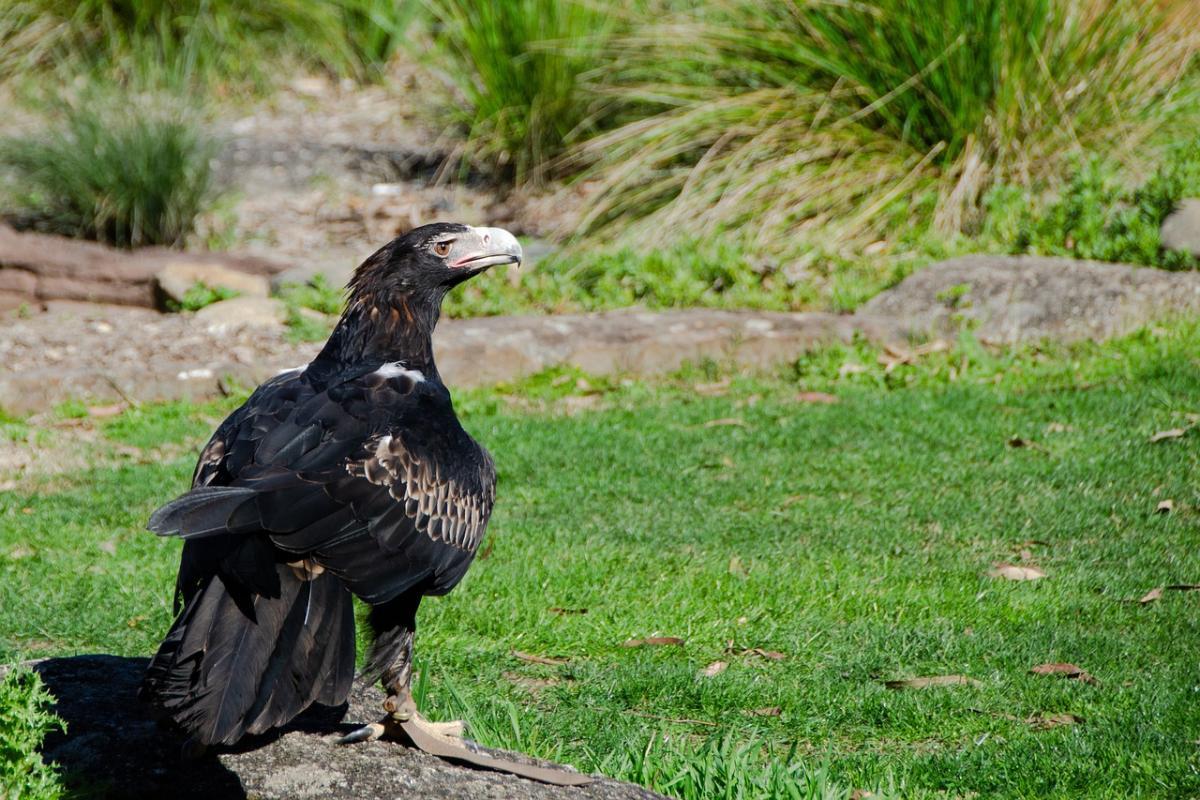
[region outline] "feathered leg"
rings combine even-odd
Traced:
[[[409,723],[442,740],[451,742],[463,735],[464,725],[461,721],[437,723],[425,719],[417,710],[411,692],[413,646],[415,635],[415,615],[422,595],[414,593],[401,596],[390,602],[372,607],[368,619],[375,636],[363,674],[364,679],[368,681],[379,679],[388,695],[384,702],[384,708],[388,715],[384,720],[361,728],[344,737],[342,743],[373,740],[394,732],[392,728],[398,723]]]

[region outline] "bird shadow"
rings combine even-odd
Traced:
[[[174,727],[157,721],[150,707],[137,699],[137,691],[149,659],[96,654],[42,660],[33,666],[55,699],[55,713],[66,723],[66,731],[48,734],[42,748],[43,759],[57,763],[72,796],[91,798],[209,798],[219,800],[247,798],[241,779],[218,759],[220,752],[244,753],[264,747],[292,729],[321,734],[339,730],[346,708],[312,707],[286,727],[258,736],[244,738],[236,747],[210,751],[196,759],[185,759],[181,753],[186,736]]]

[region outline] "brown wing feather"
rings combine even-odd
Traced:
[[[476,470],[466,470],[455,476],[445,475],[435,460],[418,456],[406,447],[400,435],[385,435],[367,445],[367,458],[349,461],[346,468],[350,475],[364,478],[373,484],[386,487],[390,496],[403,506],[405,515],[412,520],[416,528],[433,540],[473,554],[479,545],[485,530],[495,498],[494,468],[486,451],[481,451],[483,457]]]

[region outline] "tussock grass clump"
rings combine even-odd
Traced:
[[[565,146],[582,139],[592,128],[595,96],[585,90],[580,77],[601,65],[603,44],[612,29],[614,8],[581,0],[509,0],[485,4],[472,0],[430,0],[429,8],[435,21],[435,55],[441,60],[445,74],[460,97],[443,109],[467,134],[461,153],[463,164],[484,168],[519,181],[540,179]]]
[[[63,728],[63,723],[51,711],[53,699],[46,690],[38,674],[24,667],[13,667],[0,680],[0,797],[33,800],[53,800],[62,796],[63,788],[55,768],[43,761],[38,751],[46,734]]]
[[[80,66],[93,67],[113,78],[148,80],[151,85],[196,83],[270,86],[278,77],[293,74],[279,65],[290,62],[346,74],[364,75],[386,62],[396,48],[416,4],[402,0],[339,0],[330,3],[301,0],[86,0],[20,0],[0,7],[0,79],[31,70],[59,67],[77,75]]]
[[[167,115],[142,115],[138,110],[91,102],[61,106],[51,126],[39,133],[0,140],[0,166],[10,172],[5,199],[10,219],[20,227],[106,242],[118,246],[179,245],[193,229],[196,218],[213,200],[213,176],[210,164],[216,146],[184,118]]]
[[[581,145],[572,156],[599,184],[582,227],[643,220],[641,231],[671,229],[691,236],[741,228],[758,246],[778,251],[796,243],[796,231],[820,229],[826,240],[861,240],[908,220],[907,209],[914,196],[932,195],[933,218],[943,232],[970,228],[986,189],[1000,181],[1028,187],[1060,176],[1068,157],[1104,150],[1117,161],[1178,116],[1192,98],[1180,86],[1199,41],[1195,27],[1169,23],[1168,14],[1184,0],[1118,2],[1050,0],[882,0],[876,3],[795,3],[790,0],[718,0],[614,42],[614,62],[624,65],[609,78],[609,92],[629,105],[651,110],[649,114]]]

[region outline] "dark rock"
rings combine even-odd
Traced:
[[[1126,334],[1145,324],[1173,315],[1194,313],[1200,309],[1200,273],[1175,272],[1124,265],[1051,257],[975,255],[948,260],[912,274],[897,286],[870,300],[855,318],[873,317],[887,322],[891,338],[949,335],[965,327],[971,329],[984,343],[1007,344],[1048,339],[1067,342],[1087,339],[1100,340]]]
[[[236,747],[216,749],[193,763],[181,759],[182,736],[172,728],[156,723],[135,696],[147,659],[88,655],[45,660],[32,663],[57,701],[56,713],[67,722],[67,733],[49,735],[43,749],[44,758],[58,762],[68,783],[85,797],[170,798],[174,800],[242,798],[261,800],[400,798],[506,798],[538,800],[545,798],[578,798],[582,800],[652,800],[661,796],[636,786],[600,778],[585,787],[555,787],[504,774],[458,766],[390,741],[347,746],[335,744],[336,737],[381,716],[382,693],[376,688],[357,687],[347,708],[313,707],[286,729],[241,742]],[[517,754],[502,754],[529,762],[533,760]]]
[[[1200,199],[1190,198],[1181,201],[1178,208],[1163,221],[1160,231],[1161,244],[1164,249],[1186,252],[1200,258]]]

